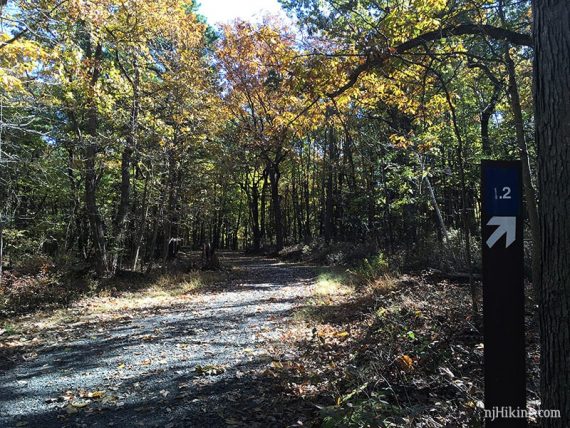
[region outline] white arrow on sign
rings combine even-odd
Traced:
[[[504,235],[506,235],[506,249],[515,241],[516,237],[516,217],[496,216],[491,218],[487,224],[487,226],[498,226],[494,232],[489,238],[486,243],[489,248],[492,248],[500,238]]]

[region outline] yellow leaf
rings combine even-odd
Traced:
[[[275,368],[279,369],[283,369],[284,366],[283,365],[280,361],[272,361],[271,364],[272,367]]]
[[[92,391],[94,392],[90,392],[87,396],[90,398],[93,398],[98,399],[104,397],[106,393],[104,392],[106,391]]]
[[[399,367],[405,371],[409,371],[413,369],[413,359],[409,356],[405,354],[398,358],[398,363]]]

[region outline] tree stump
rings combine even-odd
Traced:
[[[203,245],[202,258],[202,270],[220,270],[220,264],[217,256],[215,253],[215,249],[210,243],[206,243]]]

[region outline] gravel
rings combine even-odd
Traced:
[[[90,324],[65,342],[39,347],[33,357],[0,373],[0,427],[126,427],[135,426],[154,427],[287,426],[295,415],[284,417],[276,402],[280,399],[277,385],[272,385],[270,377],[260,375],[274,357],[269,350],[287,330],[294,308],[303,304],[310,294],[317,270],[307,266],[281,263],[276,260],[225,254],[221,262],[239,269],[239,278],[219,284],[219,289],[199,295],[181,304],[128,314],[114,323]]]

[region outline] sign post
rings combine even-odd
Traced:
[[[526,427],[526,385],[524,319],[523,224],[521,161],[483,161],[481,166],[482,184],[482,242],[484,333],[485,415],[486,427]]]

